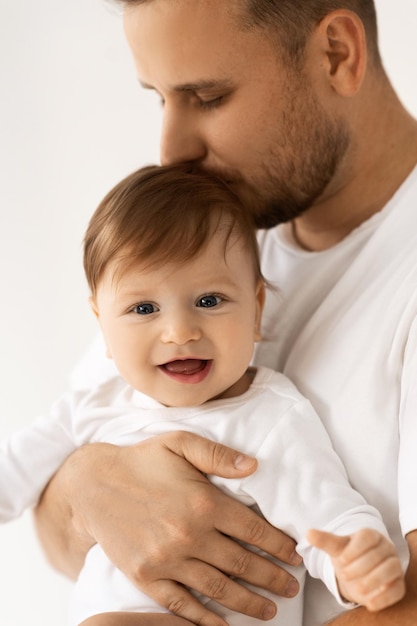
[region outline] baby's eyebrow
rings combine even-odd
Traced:
[[[144,291],[136,290],[130,290],[128,291],[121,288],[118,292],[119,297],[129,299],[151,299],[149,293]]]

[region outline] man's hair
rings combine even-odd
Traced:
[[[306,43],[309,36],[320,22],[331,12],[338,9],[345,9],[354,12],[363,23],[367,39],[368,50],[376,63],[380,62],[378,43],[378,35],[377,20],[374,0],[242,0],[247,18],[247,27],[261,27],[278,33],[282,51],[290,61],[299,63],[302,59]]]
[[[263,28],[273,36],[278,35],[277,41],[281,51],[290,62],[302,63],[303,54],[308,37],[323,18],[331,12],[338,9],[346,9],[356,13],[363,23],[366,33],[368,49],[370,56],[376,65],[380,65],[380,57],[378,45],[378,33],[376,12],[374,0],[239,0],[241,7],[241,25],[248,29],[256,27]],[[132,6],[139,5],[153,0],[118,0],[121,5]]]
[[[117,184],[104,198],[91,218],[84,239],[84,268],[91,292],[94,296],[109,262],[116,260],[116,273],[113,279],[137,263],[150,267],[161,267],[168,263],[182,264],[195,257],[208,243],[215,232],[224,236],[224,249],[225,259],[231,235],[236,236],[242,241],[253,261],[254,280],[262,279],[256,233],[252,215],[225,183],[218,178],[202,172],[188,172],[186,166],[149,166],[136,171]]]

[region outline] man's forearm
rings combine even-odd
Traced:
[[[38,536],[46,557],[52,566],[63,574],[72,579],[76,579],[82,566],[87,552],[94,543],[93,539],[86,534],[79,533],[73,523],[73,514],[69,498],[69,486],[76,470],[79,482],[81,469],[83,453],[82,448],[68,458],[60,469],[47,486],[34,513],[35,524]]]
[[[326,622],[326,626],[416,626],[417,614],[417,600],[405,599],[396,605],[382,611],[372,613],[362,608],[355,609],[338,617],[330,622]]]

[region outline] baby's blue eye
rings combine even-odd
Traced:
[[[211,308],[216,306],[221,303],[222,299],[218,296],[214,295],[206,295],[202,297],[197,301],[197,307],[207,308]]]
[[[135,306],[132,310],[135,313],[139,315],[148,315],[153,313],[159,310],[156,306],[150,303],[143,303]]]

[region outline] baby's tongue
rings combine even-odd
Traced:
[[[173,373],[178,373],[189,374],[194,373],[202,369],[206,362],[199,359],[187,359],[185,360],[178,360],[170,362],[165,365],[165,368],[169,371]]]

